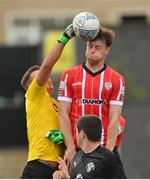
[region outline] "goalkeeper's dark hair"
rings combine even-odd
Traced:
[[[31,67],[26,71],[21,80],[21,84],[24,89],[27,90],[29,83],[30,85],[31,80],[31,76],[30,76],[32,72],[33,72],[40,69],[40,66],[36,65],[35,65]]]
[[[95,142],[100,141],[101,137],[102,127],[101,121],[97,116],[93,115],[85,115],[87,116],[82,116],[82,117],[78,119],[77,128],[77,129],[79,133],[82,129],[86,135],[88,139],[89,140]]]
[[[115,32],[112,30],[101,26],[100,29],[99,33],[98,34],[92,41],[94,41],[99,39],[105,42],[106,42],[107,47],[110,47],[115,37]]]

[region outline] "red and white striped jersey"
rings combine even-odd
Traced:
[[[125,84],[123,76],[111,68],[105,65],[101,70],[95,73],[91,72],[84,63],[83,65],[79,65],[74,67],[66,71],[62,74],[59,89],[58,101],[62,101],[71,102],[71,110],[69,116],[71,121],[72,131],[73,137],[76,144],[76,129],[77,119],[81,116],[90,114],[97,115],[101,119],[102,123],[102,132],[101,143],[104,147],[106,145],[107,137],[107,129],[109,121],[109,105],[117,105],[122,106],[123,104],[124,96]],[[117,141],[118,146],[120,142]],[[119,128],[122,129],[124,128]]]

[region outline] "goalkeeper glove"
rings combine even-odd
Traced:
[[[55,144],[59,144],[63,143],[64,139],[64,138],[60,130],[51,130],[47,132],[46,137],[53,141]]]
[[[60,37],[58,40],[58,42],[62,43],[62,44],[66,45],[69,40],[73,37],[75,36],[74,30],[73,29],[73,25],[71,24],[67,26],[64,32]]]

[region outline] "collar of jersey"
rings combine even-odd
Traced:
[[[94,73],[89,69],[88,68],[85,64],[84,62],[83,65],[82,65],[86,72],[88,72],[90,75],[95,76],[101,73],[107,68],[106,64],[104,64],[104,67],[100,70]]]

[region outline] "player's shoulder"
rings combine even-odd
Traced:
[[[73,160],[77,159],[76,160],[82,157],[83,155],[84,154],[85,154],[83,150],[81,149],[79,149],[76,153],[73,159]]]
[[[112,77],[123,77],[123,74],[122,74],[116,70],[109,66],[107,66],[107,72],[111,73],[112,75]]]
[[[31,81],[31,82],[26,92],[26,94],[29,92],[34,91],[36,88],[37,91],[42,89],[43,87],[38,84],[35,78]]]
[[[108,157],[113,156],[113,152],[108,149],[104,147],[100,146],[101,147],[97,148],[97,152],[98,154],[102,154],[106,157]]]
[[[113,152],[112,152],[108,149],[105,148],[101,146],[99,146],[99,147],[95,149],[92,153],[89,154],[89,158],[91,158],[95,160],[95,162],[97,162],[100,163],[98,162],[107,163],[112,162],[114,158],[114,156]]]

